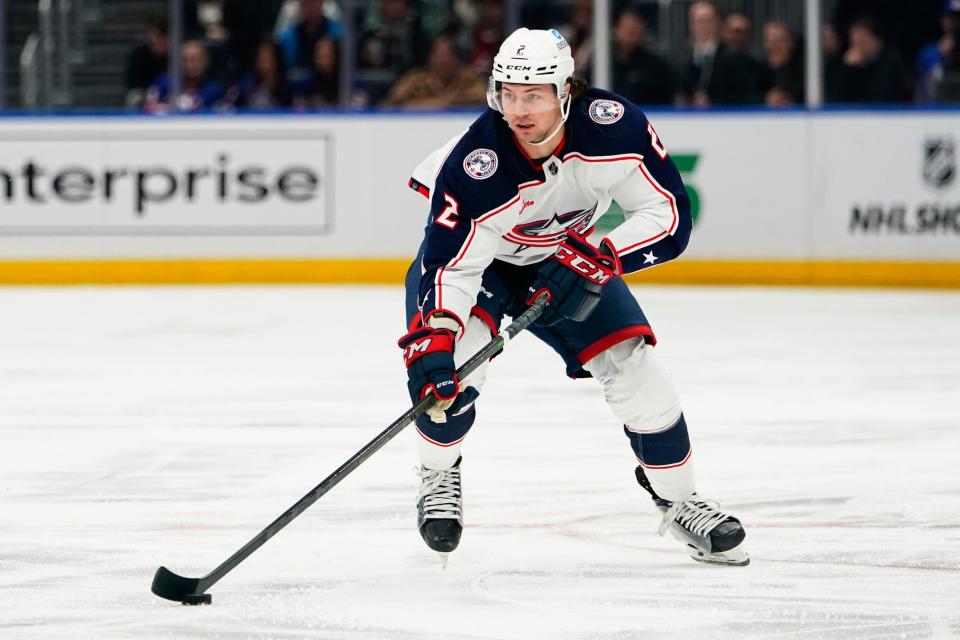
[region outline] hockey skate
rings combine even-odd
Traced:
[[[458,547],[463,527],[460,469],[461,458],[452,467],[445,470],[434,470],[421,467],[417,472],[421,479],[421,483],[418,496],[418,529],[427,546],[441,554],[441,562],[445,568],[448,554]]]
[[[751,561],[742,546],[745,536],[745,532],[739,520],[719,509],[716,503],[702,498],[695,493],[684,500],[672,503],[659,497],[653,490],[641,467],[636,468],[637,480],[651,495],[663,518],[658,531],[662,537],[669,531],[673,537],[685,545],[689,555],[696,561],[711,564],[746,566]]]

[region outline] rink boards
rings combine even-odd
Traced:
[[[468,125],[476,113],[426,113],[176,117],[17,117],[0,120],[0,138],[5,152],[0,164],[0,283],[95,283],[286,282],[399,283],[422,234],[427,202],[405,184],[419,160]],[[769,113],[756,111],[708,113],[675,112],[651,113],[651,118],[684,176],[697,218],[689,250],[680,261],[642,273],[637,282],[925,286],[960,287],[960,182],[957,178],[958,111]],[[618,211],[601,218],[604,228],[616,224]]]

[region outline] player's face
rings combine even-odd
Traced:
[[[506,122],[520,142],[539,143],[554,131],[561,121],[561,104],[555,93],[553,85],[547,84],[535,85],[513,84],[502,84],[500,98]]]

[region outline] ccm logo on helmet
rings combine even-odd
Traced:
[[[531,70],[533,68],[530,66],[514,65],[506,65],[506,70],[510,70],[527,71]]]

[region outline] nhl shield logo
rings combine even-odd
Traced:
[[[591,119],[595,122],[606,125],[617,122],[623,115],[625,110],[623,104],[610,100],[599,99],[593,101],[588,108],[588,112]]]
[[[923,176],[926,183],[935,189],[944,189],[952,183],[956,175],[956,166],[955,147],[952,139],[946,137],[926,139],[924,146],[924,153]]]
[[[495,173],[498,165],[498,159],[495,152],[488,149],[480,148],[469,153],[464,160],[463,167],[466,173],[475,179],[480,180],[486,179]]]

